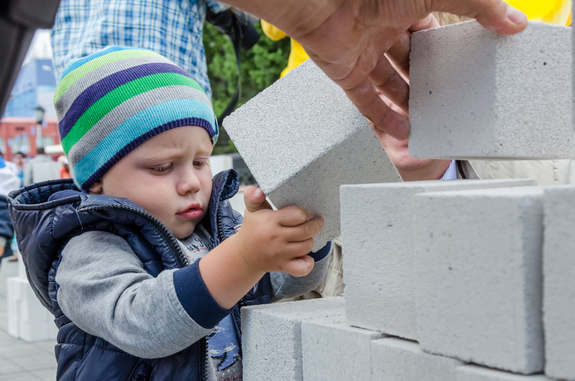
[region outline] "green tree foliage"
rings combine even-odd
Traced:
[[[289,37],[279,41],[272,41],[264,35],[259,22],[254,25],[261,37],[259,41],[251,50],[241,50],[241,96],[237,108],[277,80],[281,72],[286,67],[290,48]],[[226,107],[236,90],[237,82],[237,70],[236,59],[233,47],[227,36],[216,29],[213,25],[206,23],[204,27],[204,33],[203,38],[208,66],[208,73],[213,94],[212,99],[216,115],[220,115]],[[223,129],[213,154],[237,152],[237,151]]]

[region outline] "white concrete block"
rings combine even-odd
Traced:
[[[467,365],[456,368],[456,381],[552,381],[543,375],[532,375],[528,376],[505,372],[473,365]]]
[[[20,288],[19,283],[14,280],[18,278],[15,278],[12,277],[7,279],[7,313],[8,321],[7,328],[8,334],[14,337],[18,337],[18,309],[20,298]]]
[[[19,333],[18,337],[25,341],[30,342],[49,340],[56,339],[58,331],[57,327],[53,321],[22,321],[22,319],[19,323]]]
[[[573,233],[575,228],[575,186],[571,185],[550,188],[546,188],[544,201],[545,215],[544,223],[545,229],[543,253],[544,305],[545,358],[546,358],[545,372],[548,376],[561,379],[575,380],[575,237]]]
[[[365,118],[350,101],[341,88],[331,81],[313,62],[309,60],[263,91],[224,120],[223,125],[261,188],[275,206],[279,208],[294,204],[324,217],[325,225],[321,233],[315,237],[315,251],[340,234],[339,186],[345,184],[394,182],[401,181],[400,177]]]
[[[525,31],[513,36],[498,35],[483,28],[474,21],[414,33],[412,40],[410,75],[410,122],[412,128],[409,147],[410,154],[415,157],[441,158],[575,158],[575,138],[572,121],[572,48],[570,28],[531,21]]]
[[[378,340],[371,341],[372,378],[370,379],[376,381],[455,381],[455,368],[463,364],[455,359],[429,354],[422,351],[417,343],[409,341],[393,338],[386,338]]]
[[[274,379],[289,381],[303,381],[302,365],[301,322],[307,320],[334,317],[338,322],[345,313],[343,297],[336,298],[328,298],[246,307],[242,308],[242,326],[243,380],[248,381],[257,381]]]
[[[344,380],[348,381],[361,380],[369,380],[371,376],[371,356],[370,341],[383,337],[382,333],[352,327],[345,323],[326,323],[319,320],[302,321],[301,327],[303,370],[303,380]]]
[[[421,209],[413,226],[419,238],[415,244],[417,270],[416,298],[418,337],[422,350],[500,369],[526,374],[540,372],[543,368],[542,295],[542,258],[543,186],[429,193],[416,195],[416,205]]]
[[[21,295],[19,315],[22,320],[30,322],[53,321],[54,317],[40,302],[29,284],[30,283],[26,280],[21,283]]]
[[[35,295],[27,280],[19,277],[7,278],[8,326],[8,332],[11,336],[19,338],[29,342],[52,339],[56,338],[58,330],[53,320],[53,316],[40,302]]]
[[[387,184],[351,185],[341,186],[343,261],[346,307],[346,315],[351,325],[379,331],[392,335],[417,341],[415,302],[415,287],[416,277],[413,253],[413,244],[418,238],[413,229],[413,218],[419,211],[414,205],[414,195],[421,192],[535,185],[534,180],[478,180],[424,181]]]

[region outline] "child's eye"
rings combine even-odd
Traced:
[[[173,164],[168,164],[170,165],[167,165],[159,167],[153,167],[152,170],[153,172],[158,173],[162,173],[166,172],[172,168],[173,166]]]
[[[194,160],[193,163],[194,167],[202,167],[206,162],[206,160]]]

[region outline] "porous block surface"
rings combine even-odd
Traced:
[[[548,376],[561,379],[575,380],[575,237],[574,233],[575,221],[575,185],[552,187],[545,190],[544,203],[545,214],[544,223],[545,229],[543,254],[544,306],[545,357],[546,359],[545,372]]]
[[[424,351],[460,359],[464,361],[524,374],[543,371],[542,283],[543,187],[517,187],[493,189],[430,193],[415,195],[417,206],[420,210],[415,220],[414,229],[419,239],[415,241],[415,250],[417,270],[416,283],[416,303],[418,339]]]
[[[303,381],[302,366],[301,321],[313,319],[323,319],[332,317],[338,322],[345,313],[343,297],[330,298],[271,304],[242,308],[242,325],[243,377],[245,381],[277,380],[296,381]]]
[[[430,381],[455,381],[455,368],[463,364],[455,359],[429,354],[422,351],[417,343],[395,338],[383,338],[382,339],[371,341],[372,380],[377,381],[417,381],[421,380]]]
[[[402,180],[365,118],[350,101],[341,88],[331,81],[310,59],[252,99],[224,120],[223,125],[261,188],[275,206],[279,208],[294,204],[323,217],[325,222],[322,232],[314,238],[316,250],[340,234],[339,186],[343,184],[394,182]]]
[[[543,375],[522,375],[490,369],[478,366],[470,365],[456,367],[456,381],[552,381]]]
[[[302,321],[301,330],[304,380],[369,380],[371,376],[371,356],[370,341],[383,337],[382,333],[352,327],[345,323],[326,323],[320,320]]]
[[[413,230],[414,216],[421,211],[413,205],[414,195],[418,193],[470,189],[536,185],[533,180],[479,180],[423,181],[383,184],[347,185],[341,186],[342,224],[342,238],[345,253],[343,260],[346,306],[346,315],[351,325],[378,331],[391,335],[413,340],[417,340],[415,300],[415,284],[416,280],[414,250],[413,244],[418,237]]]
[[[575,158],[575,143],[572,120],[572,85],[571,78],[572,52],[570,28],[531,21],[525,31],[513,36],[498,35],[483,28],[474,21],[413,33],[410,66],[410,122],[412,128],[409,147],[410,154],[415,157],[438,158]]]

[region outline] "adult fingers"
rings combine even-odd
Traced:
[[[521,32],[527,25],[527,18],[524,13],[510,6],[501,0],[432,0],[430,4],[429,12],[436,11],[441,11],[463,16],[474,18],[483,26],[487,29],[499,34],[511,35]]]
[[[272,209],[266,199],[265,195],[261,189],[253,186],[249,186],[244,192],[244,200],[246,207],[246,212],[255,212],[259,210],[266,209]]]
[[[370,79],[376,88],[403,111],[407,112],[408,108],[409,86],[392,65],[385,55],[382,55],[378,61],[373,71],[370,75]]]
[[[376,128],[389,134],[400,140],[405,140],[409,138],[409,123],[406,118],[391,110],[380,97],[372,83],[368,78],[362,84],[349,89],[344,89],[345,93],[355,105],[361,113],[365,116],[374,124]]]

